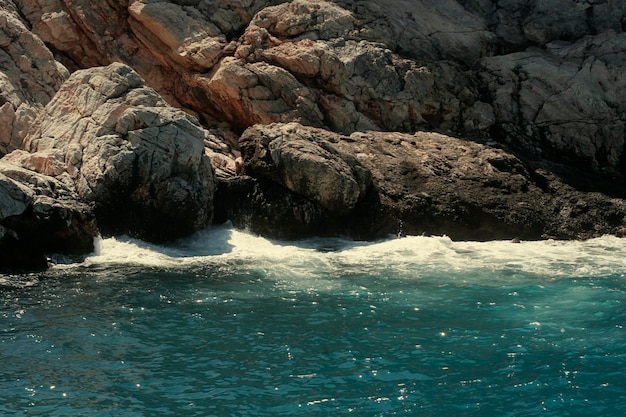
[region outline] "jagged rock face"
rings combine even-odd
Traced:
[[[0,48],[0,154],[13,151],[6,159],[55,178],[95,205],[103,230],[113,233],[128,231],[153,240],[181,235],[206,223],[212,214],[213,175],[204,155],[208,155],[221,179],[217,218],[252,221],[252,230],[284,237],[345,232],[362,238],[403,231],[407,233],[445,233],[458,238],[539,237],[588,237],[603,233],[623,234],[623,200],[578,192],[547,171],[564,162],[563,173],[602,174],[594,188],[611,179],[615,196],[624,194],[626,111],[620,94],[624,87],[626,5],[620,0],[588,2],[509,0],[335,0],[128,0],[116,1],[66,0],[0,0]],[[454,135],[513,148],[524,162],[503,151],[459,141]],[[201,129],[191,117],[166,105],[164,101],[197,117],[208,129]],[[120,64],[85,72],[75,70],[114,63],[127,63],[136,73]],[[60,87],[70,72],[76,71],[67,85]],[[432,129],[447,135],[417,133]],[[35,121],[35,116],[47,104],[44,115]]]
[[[104,233],[128,233],[151,240],[166,240],[181,236],[205,226],[212,219],[212,199],[214,188],[213,170],[204,152],[205,132],[191,116],[167,105],[154,90],[145,87],[143,79],[128,66],[120,64],[74,72],[47,106],[38,126],[25,140],[26,151],[15,151],[4,158],[38,172],[57,178],[76,191],[80,200],[94,204],[100,227]]]
[[[468,11],[483,18],[489,30],[497,35],[500,46],[511,51],[519,51],[531,45],[544,45],[550,42],[560,40],[569,41],[581,39],[589,35],[599,34],[608,30],[623,31],[624,17],[626,10],[626,4],[620,0],[606,0],[595,2],[573,2],[566,0],[545,0],[540,2],[525,0],[512,0],[496,2],[489,0],[460,0],[459,2]]]
[[[480,62],[484,70],[481,75],[490,89],[495,111],[495,119],[499,129],[496,133],[501,139],[517,145],[549,159],[557,159],[612,176],[623,174],[625,166],[626,101],[621,97],[626,85],[626,56],[623,51],[626,35],[610,31],[593,37],[587,37],[573,44],[558,42],[548,44],[547,49],[516,53],[511,56],[485,59]]]
[[[45,268],[47,264],[46,255],[56,253],[80,255],[93,250],[93,240],[98,232],[93,211],[89,205],[79,202],[74,192],[59,181],[47,176],[10,164],[5,161],[0,161],[0,269],[28,270]]]
[[[0,17],[0,156],[22,147],[22,140],[39,112],[51,99],[62,83],[69,75],[67,69],[54,59],[53,55],[38,36],[31,32],[21,17],[18,10],[10,0],[0,0],[0,7],[2,13]]]
[[[621,0],[590,2],[508,0],[502,3],[483,0],[376,0],[213,1],[203,0],[160,1],[134,0],[115,2],[76,0],[14,0],[40,37],[54,48],[69,66],[88,67],[121,60],[135,69],[171,104],[186,108],[206,122],[239,132],[257,123],[296,122],[348,134],[366,130],[402,131],[431,130],[500,141],[525,152],[545,151],[542,156],[612,177],[625,174],[623,101],[615,97],[622,86],[624,51],[623,25],[626,7]],[[13,116],[8,108],[0,111],[5,124],[10,124]],[[566,112],[554,103],[569,103]]]

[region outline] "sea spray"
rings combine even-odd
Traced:
[[[193,267],[194,265],[236,261],[277,268],[281,266],[297,269],[328,268],[329,273],[335,268],[344,272],[348,270],[384,270],[387,266],[397,272],[407,271],[408,276],[420,271],[463,272],[486,269],[511,273],[516,271],[525,273],[555,277],[601,276],[626,270],[626,240],[610,236],[581,241],[556,241],[552,240],[520,242],[506,241],[477,242],[453,241],[447,237],[396,237],[374,242],[353,241],[339,238],[318,238],[295,241],[273,241],[225,226],[209,228],[168,245],[157,245],[126,237],[99,239],[95,253],[73,267],[89,266],[95,264],[122,264],[151,267]]]

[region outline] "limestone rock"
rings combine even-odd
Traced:
[[[80,199],[94,204],[100,227],[104,233],[128,233],[151,240],[166,240],[181,236],[205,226],[212,219],[212,197],[214,189],[213,171],[204,152],[204,131],[191,116],[167,105],[154,90],[146,87],[142,78],[125,64],[112,64],[107,67],[99,67],[75,72],[47,106],[37,129],[30,133],[25,142],[27,151],[16,151],[4,158],[20,165],[57,178],[76,191]]]
[[[93,251],[93,239],[98,234],[93,211],[89,205],[78,202],[75,193],[60,182],[52,178],[8,163],[0,159],[0,270],[14,269],[19,270],[46,269],[48,255],[60,253],[67,255],[80,255]]]
[[[513,55],[489,58],[482,61],[483,69],[481,75],[491,94],[495,116],[495,124],[499,127],[496,138],[553,160],[558,160],[613,176],[624,175],[626,112],[626,103],[620,95],[626,87],[625,71],[626,55],[624,49],[626,34],[622,33],[607,32],[572,43],[564,42],[549,43],[545,51],[536,50],[517,53]]]
[[[67,69],[56,60],[40,38],[28,29],[27,23],[23,21],[17,8],[11,0],[0,0],[0,7],[1,12],[0,17],[0,156],[20,147],[29,127],[34,121],[38,112],[50,101],[55,92],[69,75]]]
[[[332,143],[342,138],[320,129],[304,129],[298,124],[292,124],[260,126],[249,129],[242,135],[240,143],[244,160],[244,173],[266,178],[275,181],[293,192],[317,203],[324,209],[332,213],[342,214],[353,209],[366,192],[371,180],[371,174],[357,161],[348,154],[339,154]]]

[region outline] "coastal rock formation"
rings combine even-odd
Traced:
[[[22,147],[22,141],[28,130],[40,111],[52,98],[63,82],[69,75],[68,70],[56,60],[51,52],[40,38],[28,29],[28,23],[23,20],[17,7],[10,0],[0,0],[0,69],[0,157],[11,151]]]
[[[587,238],[607,233],[626,235],[626,201],[596,193],[579,192],[545,169],[532,167],[506,151],[436,133],[418,132],[413,135],[389,132],[357,132],[347,136],[291,123],[251,127],[243,134],[241,146],[245,173],[255,178],[242,177],[223,184],[224,199],[245,192],[248,198],[231,207],[228,216],[239,225],[264,234],[281,237],[288,236],[291,229],[308,235],[341,233],[358,238],[375,238],[393,234],[445,234],[455,239],[492,239]]]
[[[77,71],[65,82],[54,98],[45,108],[35,129],[26,137],[23,150],[17,150],[6,156],[6,160],[57,179],[75,191],[80,200],[94,205],[100,229],[104,233],[127,233],[150,240],[159,241],[180,237],[207,225],[212,220],[212,198],[214,190],[213,170],[204,151],[205,132],[191,116],[167,105],[155,91],[145,86],[142,78],[128,66],[121,64],[112,64],[109,66]]]
[[[244,164],[244,172],[255,177],[269,179],[318,204],[327,211],[340,214],[350,211],[365,194],[371,182],[371,173],[349,154],[340,154],[332,144],[338,140],[339,136],[320,129],[306,129],[295,123],[294,124],[261,126],[249,129],[242,135],[240,142]]]
[[[13,0],[39,37],[51,46],[68,68],[84,68],[119,61],[131,66],[172,105],[185,108],[209,126],[219,126],[227,138],[257,123],[296,122],[348,134],[366,130],[400,131],[435,130],[463,137],[494,139],[520,151],[563,162],[613,179],[625,174],[623,128],[626,120],[618,92],[623,83],[625,5],[619,0],[570,4],[564,0],[537,2],[515,0],[499,3],[481,0],[409,1],[300,0],[208,1],[129,0],[124,2],[48,0]],[[228,155],[236,158],[236,145],[229,142]],[[554,104],[569,103],[565,110]],[[5,108],[5,121],[12,117]]]
[[[620,176],[624,174],[626,165],[625,155],[626,103],[620,92],[626,88],[626,55],[623,48],[626,43],[626,34],[609,31],[593,37],[587,37],[574,43],[556,42],[548,44],[545,50],[531,50],[483,60],[481,76],[491,95],[497,129],[494,133],[496,138],[516,145],[548,159],[564,161],[576,166],[589,168],[596,172],[602,172],[609,176]]]
[[[393,233],[446,233],[458,239],[523,238],[584,238],[607,233],[623,235],[626,162],[626,102],[620,95],[626,86],[626,4],[619,0],[587,2],[508,0],[502,3],[485,0],[215,0],[0,0],[0,155],[11,164],[46,175],[70,190],[78,201],[92,204],[102,233],[128,233],[158,242],[181,236],[209,223],[215,210],[215,221],[231,220],[260,233],[292,238],[317,234],[342,234],[367,238]]]
[[[93,211],[89,205],[79,202],[74,192],[59,181],[52,178],[8,163],[0,159],[0,269],[29,270],[45,268],[47,264],[47,255],[58,253],[69,255],[79,255],[93,251],[93,239],[98,234]]]

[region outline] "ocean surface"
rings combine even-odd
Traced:
[[[210,228],[171,245],[157,246],[128,238],[102,239],[95,253],[80,264],[59,264],[43,274],[0,276],[0,416],[587,416],[626,416],[626,240],[604,237],[584,242],[454,242],[446,237],[403,237],[368,243],[331,238],[277,243],[223,226]]]

